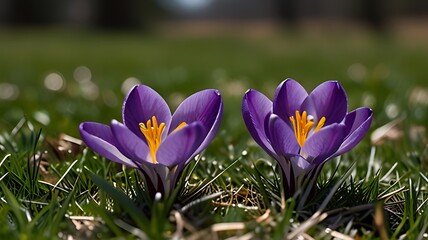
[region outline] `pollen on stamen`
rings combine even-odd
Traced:
[[[156,153],[161,143],[161,139],[162,133],[165,128],[165,123],[158,124],[157,120],[155,116],[152,117],[152,118],[148,120],[146,124],[142,123],[139,123],[140,130],[146,138],[148,146],[150,150],[151,160],[152,158],[153,163],[157,163],[156,157]]]
[[[172,132],[173,133],[181,129],[186,126],[187,126],[187,123],[185,122],[183,122],[179,124]]]
[[[319,121],[314,131],[315,132],[317,132],[323,127],[326,120],[325,116],[324,118],[323,116]]]
[[[144,122],[140,122],[139,125],[141,131],[144,130],[148,130],[147,125],[150,120],[148,120],[146,125]]]
[[[290,116],[289,119],[291,121],[297,142],[302,148],[308,136],[310,131],[313,129],[314,123],[314,118],[312,115],[308,115],[306,111],[305,112],[304,110],[302,114],[297,110],[296,109],[295,116]],[[322,117],[313,132],[315,132],[314,133],[320,130],[323,126],[325,122],[325,117]]]

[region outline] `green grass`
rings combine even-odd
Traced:
[[[324,36],[280,34],[256,39],[243,36],[181,37],[124,33],[118,34],[44,30],[2,30],[0,40],[0,80],[19,87],[19,96],[13,100],[0,100],[0,236],[16,239],[42,239],[65,238],[69,235],[78,238],[116,238],[120,239],[181,237],[196,239],[217,236],[222,239],[235,236],[264,239],[303,236],[311,236],[317,239],[330,239],[334,237],[359,236],[363,239],[423,238],[428,230],[427,217],[428,156],[426,130],[416,134],[417,129],[426,129],[428,120],[427,102],[414,102],[414,89],[427,89],[428,63],[428,48],[398,36],[384,37],[351,33]],[[202,156],[187,167],[180,181],[181,187],[175,200],[149,200],[137,171],[117,165],[61,137],[62,133],[78,138],[78,124],[83,121],[109,122],[112,118],[121,120],[122,82],[129,77],[134,77],[155,89],[175,108],[180,99],[204,88],[219,88],[224,98],[225,114],[218,135]],[[296,79],[309,90],[329,79],[338,79],[348,93],[350,109],[367,105],[373,108],[375,115],[371,130],[362,143],[352,151],[326,164],[318,180],[319,192],[314,198],[306,199],[304,193],[287,200],[282,199],[277,166],[251,139],[245,128],[240,111],[241,99],[246,89],[253,88],[272,96],[277,85],[287,76]],[[400,137],[374,145],[369,141],[372,131],[394,119],[401,119],[397,127],[403,132]],[[82,84],[74,80],[73,72],[79,65],[90,68],[93,83],[98,87],[99,97],[88,96]],[[59,73],[67,82],[62,92],[49,91],[44,85],[44,78],[51,72]],[[44,121],[39,115],[48,116],[49,122]]]

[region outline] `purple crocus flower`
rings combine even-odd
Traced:
[[[290,197],[299,189],[305,179],[316,179],[325,162],[350,150],[360,142],[367,132],[371,124],[373,113],[371,109],[364,107],[348,112],[347,96],[342,86],[336,81],[328,81],[321,84],[309,94],[299,83],[292,79],[287,79],[280,84],[276,90],[273,102],[269,100],[266,96],[255,90],[249,89],[244,96],[242,106],[243,118],[250,133],[256,142],[273,158],[278,162],[282,170],[282,177],[285,189],[285,196]]]
[[[122,110],[123,124],[115,120],[111,122],[110,126],[93,122],[84,122],[80,124],[80,133],[84,142],[95,152],[108,159],[127,166],[139,169],[143,176],[148,190],[152,197],[159,191],[163,196],[167,196],[172,192],[185,165],[199,153],[207,147],[214,137],[218,129],[223,114],[223,103],[219,91],[211,89],[198,92],[185,99],[178,107],[173,115],[164,99],[155,91],[146,85],[140,85],[134,87],[129,93],[124,102]]]

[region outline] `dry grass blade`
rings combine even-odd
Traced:
[[[355,167],[355,163],[354,162],[351,166],[338,182],[332,188],[327,196],[318,209],[309,219],[304,222],[292,232],[287,236],[287,239],[293,239],[300,235],[304,234],[308,229],[322,221],[329,216],[328,215],[327,213],[322,213],[329,201],[330,201],[337,190],[342,184],[350,175]]]
[[[11,154],[7,154],[7,156],[6,154],[0,163],[0,168],[4,162],[11,156]]]
[[[381,240],[385,240],[389,239],[385,224],[384,210],[382,202],[378,202],[376,205],[375,210],[374,222],[380,236],[380,238]]]
[[[223,232],[228,232],[241,231],[245,229],[246,224],[243,222],[229,222],[227,223],[217,223],[212,225],[208,228],[201,231],[194,232],[192,235],[187,238],[187,239],[191,240],[202,239],[219,239],[219,234]]]
[[[57,187],[69,172],[74,166],[78,161],[79,160],[75,160],[66,171],[61,177],[58,181],[54,186],[52,190],[56,189]]]
[[[382,200],[384,200],[384,202],[388,201],[391,197],[398,193],[403,192],[408,190],[406,186],[404,186],[400,188],[391,192],[387,193],[383,193],[379,195],[379,199]]]
[[[72,156],[76,156],[82,152],[85,146],[82,140],[73,137],[63,133],[56,138],[46,138],[45,142],[47,146],[47,150],[52,153],[56,156],[56,159],[62,160],[66,160],[68,155]]]
[[[322,213],[319,211],[317,211],[307,220],[304,222],[297,228],[291,233],[287,236],[287,239],[295,239],[297,236],[305,234],[306,230],[316,225],[328,217],[328,214],[326,213]]]
[[[145,240],[149,240],[148,236],[145,233],[139,229],[119,219],[115,219],[114,221],[118,226],[127,231],[133,235],[139,238],[140,239]]]
[[[327,233],[332,236],[332,237],[336,239],[347,240],[353,240],[354,238],[348,235],[341,233],[337,231],[332,230],[328,228],[324,231]]]
[[[271,214],[271,210],[269,209],[267,209],[265,213],[257,218],[256,221],[257,223],[261,223],[266,221],[269,222],[272,220]]]
[[[183,237],[184,221],[181,215],[178,211],[173,211],[173,213],[172,214],[175,220],[176,224],[176,230],[172,236],[171,239],[181,239]]]
[[[214,193],[210,195],[204,196],[193,201],[187,204],[180,209],[181,212],[185,212],[186,211],[190,208],[202,202],[217,198],[218,197],[219,197],[224,193],[223,191],[221,192]]]
[[[254,234],[250,232],[250,233],[245,234],[241,236],[236,236],[225,239],[226,240],[249,240],[254,239]]]
[[[405,118],[398,118],[374,130],[372,134],[371,135],[371,140],[372,144],[378,146],[380,145],[387,140],[395,140],[399,139],[403,136],[403,132],[402,129],[400,125],[404,119]]]
[[[230,222],[226,223],[221,223],[213,224],[211,227],[211,231],[216,232],[231,231],[235,231],[244,230],[245,228],[245,223],[241,222]]]

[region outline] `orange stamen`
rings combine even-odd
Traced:
[[[152,118],[148,120],[146,124],[143,123],[139,123],[140,130],[146,138],[147,142],[150,152],[151,158],[153,163],[158,163],[156,156],[157,151],[161,143],[162,139],[161,139],[163,131],[165,128],[165,123],[160,123],[159,125],[155,116],[152,116]],[[178,127],[171,132],[174,132],[182,128],[188,124],[184,122],[183,122],[177,126]]]
[[[296,139],[301,148],[302,148],[307,138],[309,133],[313,127],[314,126],[314,122],[310,119],[309,118],[306,111],[303,111],[302,115],[299,114],[301,113],[297,110],[296,109],[295,116],[290,116],[289,118],[292,124]],[[322,117],[314,130],[314,133],[320,130],[323,126],[325,122],[326,118]]]

